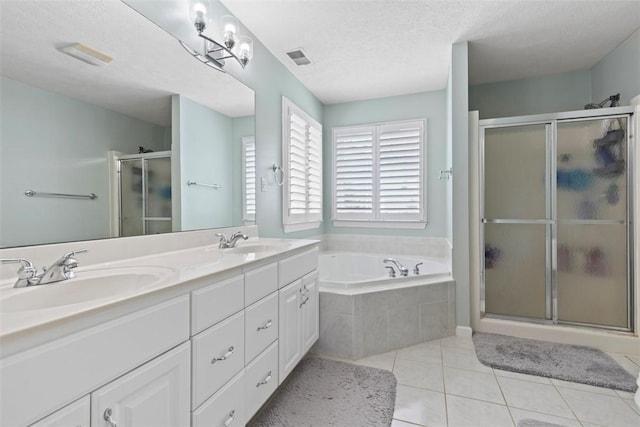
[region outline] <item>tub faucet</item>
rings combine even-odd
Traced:
[[[78,262],[74,257],[76,254],[88,252],[84,249],[82,250],[72,251],[65,254],[48,267],[45,267],[41,277],[38,282],[38,284],[46,284],[70,279],[76,276],[75,272],[71,271],[78,266]]]
[[[396,260],[392,258],[386,258],[382,261],[385,263],[389,263],[390,262],[394,264],[402,276],[406,277],[407,276],[409,271],[407,267],[404,266]]]

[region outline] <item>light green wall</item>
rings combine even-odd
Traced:
[[[451,93],[451,99],[450,112],[452,125],[452,153],[453,169],[452,182],[453,188],[452,192],[453,256],[452,262],[453,274],[456,284],[456,325],[461,326],[470,326],[470,266],[469,223],[470,219],[469,210],[469,159],[468,114],[469,110],[468,95],[468,42],[453,44],[452,51],[449,82]]]
[[[471,86],[469,90],[469,107],[471,111],[479,110],[480,119],[515,116],[565,111],[571,111],[583,109],[585,104],[591,103],[591,71],[585,70],[540,77],[477,85]]]
[[[183,231],[206,228],[227,227],[232,225],[233,186],[232,153],[232,119],[179,95],[174,95],[172,105],[174,117],[179,120],[172,125],[179,137],[173,144],[173,188],[179,187],[179,191],[174,191],[174,205],[179,200],[181,215],[179,229]],[[209,184],[217,184],[223,186],[219,190],[201,186],[187,186],[188,180]]]
[[[130,154],[137,153],[139,145],[158,151],[163,150],[165,128],[9,79],[0,78],[0,247],[105,238],[110,235],[108,150],[114,150]],[[79,200],[56,198],[29,198],[23,194],[28,188],[36,191],[81,194],[97,193],[97,200]]]
[[[409,95],[330,105],[324,106],[323,163],[323,192],[325,233],[400,235],[417,235],[435,237],[444,237],[446,222],[444,206],[446,198],[444,182],[438,180],[439,170],[444,168],[446,157],[446,117],[445,113],[446,93],[442,91],[426,92]],[[335,227],[331,224],[332,180],[332,139],[331,133],[332,127],[427,118],[427,228],[419,230]]]
[[[247,116],[232,119],[232,146],[233,184],[233,190],[232,223],[238,225],[243,223],[243,218],[242,205],[243,201],[242,174],[242,137],[255,136],[255,116]]]
[[[614,50],[607,55],[597,64],[591,69],[591,84],[592,102],[599,102],[611,95],[621,93],[620,105],[629,105],[630,99],[637,95],[640,95],[640,27],[626,39]]]
[[[254,40],[254,57],[244,70],[240,70],[236,67],[228,66],[228,72],[255,91],[255,110],[256,156],[257,180],[262,176],[266,178],[268,183],[264,192],[257,191],[257,219],[260,235],[266,237],[300,238],[317,235],[322,232],[322,228],[302,232],[284,233],[282,223],[282,188],[273,183],[272,174],[269,168],[273,163],[282,164],[282,95],[288,98],[319,122],[323,123],[322,104],[301,82],[294,77],[284,65],[269,52],[255,36],[247,32]],[[230,13],[219,1],[213,1],[213,16],[222,16]]]

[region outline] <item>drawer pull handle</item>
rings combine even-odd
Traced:
[[[105,421],[106,420],[109,423],[110,427],[117,427],[117,423],[115,421],[112,416],[112,410],[111,408],[107,408],[104,412],[103,416]]]
[[[233,423],[235,415],[235,410],[232,410],[229,414],[227,420],[223,423],[224,427],[228,427]]]
[[[231,346],[224,355],[219,357],[215,357],[211,360],[211,364],[213,364],[217,362],[218,361],[222,361],[226,360],[231,357],[234,351],[234,346]]]
[[[257,329],[257,331],[265,330],[271,327],[272,325],[272,321],[270,318],[263,326],[259,326]]]
[[[265,379],[257,383],[256,387],[259,387],[268,383],[272,378],[272,371],[269,371],[266,376]]]

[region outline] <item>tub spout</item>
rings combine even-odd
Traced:
[[[402,276],[406,277],[407,276],[409,271],[407,267],[404,266],[396,260],[392,258],[386,258],[382,261],[385,263],[389,263],[390,262],[394,264]]]

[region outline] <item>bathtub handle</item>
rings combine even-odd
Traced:
[[[413,271],[415,275],[419,275],[420,273],[419,266],[423,264],[423,262],[421,262],[416,264]]]
[[[385,268],[389,269],[389,273],[388,271],[389,277],[394,278],[396,277],[396,273],[394,268],[392,267],[394,266],[385,266]]]

